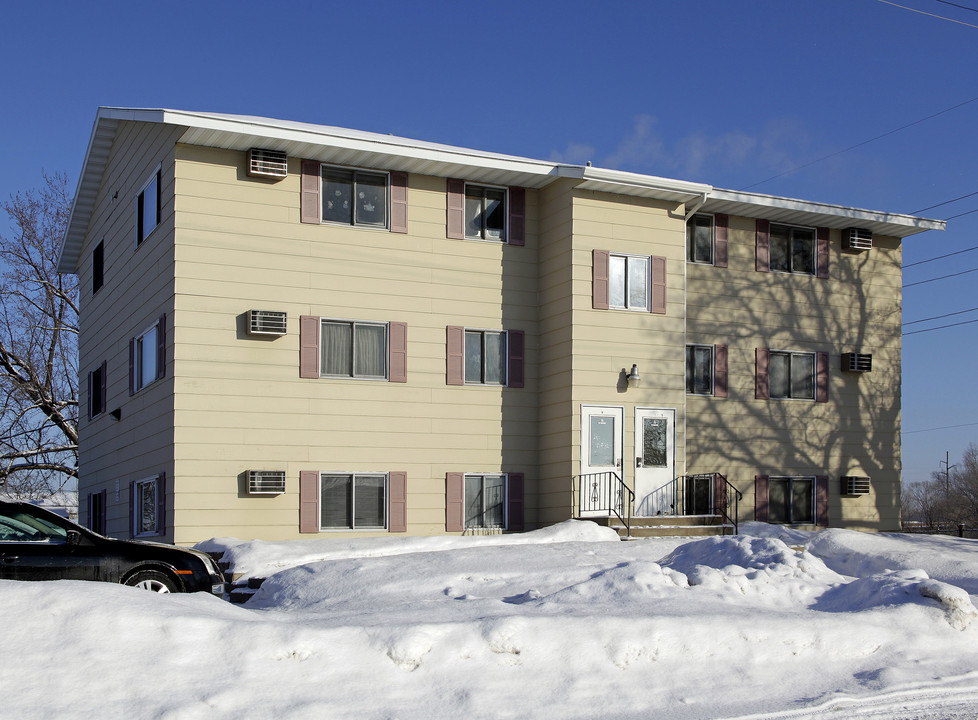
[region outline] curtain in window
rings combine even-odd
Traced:
[[[354,507],[355,511],[354,528],[383,528],[385,523],[385,478],[381,476],[359,476],[355,477],[355,490]]]
[[[485,377],[484,382],[488,384],[505,384],[505,370],[507,362],[505,337],[503,333],[486,332],[485,337]]]
[[[355,351],[354,356],[355,360],[354,375],[358,377],[386,377],[386,327],[378,325],[364,325],[356,324],[354,333]]]
[[[352,528],[352,495],[351,491],[352,477],[348,475],[323,475],[321,479],[321,499],[320,506],[321,518],[320,522],[322,528]]]
[[[348,323],[323,322],[321,346],[322,358],[322,373],[328,375],[352,375],[352,326]]]

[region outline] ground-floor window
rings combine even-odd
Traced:
[[[768,521],[772,523],[785,524],[815,524],[815,477],[769,477],[768,482]]]
[[[506,476],[502,474],[466,474],[465,479],[465,520],[464,524],[466,528],[505,528],[505,496]]]
[[[320,528],[325,529],[375,530],[387,528],[386,510],[387,506],[387,476],[383,474],[358,473],[354,474],[342,474],[322,473],[320,480]]]
[[[132,517],[133,527],[132,532],[133,536],[144,536],[161,534],[159,513],[160,499],[160,484],[158,476],[137,481],[132,484],[133,497],[132,502]]]

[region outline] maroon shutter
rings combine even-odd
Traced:
[[[816,352],[816,379],[815,398],[817,402],[828,402],[828,372],[829,360],[828,353],[824,352]]]
[[[510,245],[519,246],[525,246],[525,189],[521,187],[510,187],[509,192],[510,211],[509,214],[509,230],[508,241]]]
[[[768,348],[756,348],[755,353],[755,399],[769,399],[770,395],[769,360],[770,353]]]
[[[727,486],[725,477],[719,473],[714,474],[713,503],[713,514],[725,513],[728,507],[727,500]],[[736,521],[738,518],[730,518]]]
[[[815,479],[816,525],[825,526],[829,525],[828,508],[828,498],[829,492],[827,476],[817,476]]]
[[[162,211],[162,172],[161,170],[157,172],[156,181],[156,195],[155,199],[156,205],[156,225],[159,225],[161,221]]]
[[[610,252],[603,250],[593,250],[592,257],[592,308],[605,310],[609,309],[609,278]]]
[[[523,388],[525,380],[525,333],[521,330],[511,330],[507,332],[508,338],[508,364],[507,387]]]
[[[107,362],[103,361],[101,365],[101,369],[100,386],[98,390],[101,402],[101,410],[103,413],[107,411]]]
[[[457,179],[447,179],[447,237],[451,239],[464,239],[464,181]]]
[[[408,174],[404,172],[390,172],[390,181],[391,206],[390,213],[390,231],[397,233],[408,233]]]
[[[157,478],[157,534],[162,536],[166,534],[166,472],[161,472]]]
[[[301,223],[319,224],[321,220],[321,203],[320,199],[321,185],[321,164],[317,161],[303,160],[301,164],[300,211],[300,219]]]
[[[524,531],[524,473],[510,473],[508,476],[508,488],[507,503],[508,507],[507,518],[507,529],[513,531]]]
[[[314,533],[319,532],[319,473],[315,471],[301,471],[299,481],[299,533]]]
[[[728,353],[728,349],[727,345],[715,345],[714,350],[714,396],[724,398],[728,397],[728,377],[727,373]]]
[[[388,481],[388,532],[406,532],[407,528],[406,511],[406,489],[407,473],[403,471],[389,472]]]
[[[407,383],[407,323],[401,322],[389,322],[389,382]]]
[[[131,338],[129,344],[129,393],[131,397],[134,394],[135,390],[135,338]]]
[[[824,227],[820,227],[816,229],[816,243],[817,247],[816,252],[816,274],[818,278],[829,278],[829,229]]]
[[[446,352],[446,385],[464,385],[464,327],[458,326],[448,326],[446,329],[447,333]]]
[[[764,475],[755,475],[755,520],[759,522],[768,522],[769,516],[769,493],[768,476]]]
[[[666,314],[666,287],[667,283],[666,272],[666,257],[651,256],[651,312],[658,314]]]
[[[107,525],[107,491],[104,487],[98,494],[100,505],[99,527],[95,531],[103,535],[106,533]]]
[[[446,532],[462,532],[464,528],[463,506],[464,502],[464,474],[459,472],[448,472],[446,476]]]
[[[319,349],[320,318],[315,316],[300,316],[300,339],[299,374],[300,378],[320,378]]]
[[[92,400],[94,396],[93,395],[93,372],[89,372],[88,375],[87,389],[88,393],[88,411],[87,416],[90,421],[93,416],[92,410],[93,406]]]
[[[756,219],[756,270],[760,272],[769,272],[770,268],[770,222],[762,219]]]
[[[728,267],[728,225],[729,219],[727,215],[723,214],[716,214],[714,217],[714,227],[715,231],[714,246],[714,265],[717,267]]]
[[[157,368],[156,379],[164,377],[166,373],[166,315],[165,313],[158,319],[157,332]]]
[[[136,524],[135,501],[135,481],[131,481],[129,485],[129,519],[130,537],[136,537]]]

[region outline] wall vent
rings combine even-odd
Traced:
[[[856,228],[843,229],[842,240],[842,248],[845,250],[863,251],[872,249],[872,232],[868,230]]]
[[[860,353],[844,353],[842,356],[842,370],[846,372],[863,373],[872,371],[872,354]]]
[[[870,478],[862,476],[841,476],[841,494],[848,496],[856,496],[869,494],[870,490]]]
[[[254,335],[285,335],[287,332],[287,312],[263,310],[250,310],[248,314],[248,333]]]
[[[252,470],[248,472],[248,490],[249,494],[258,495],[266,495],[281,494],[285,492],[285,471]]]
[[[287,156],[285,152],[265,149],[254,148],[249,151],[248,175],[252,176],[276,178],[287,178]]]

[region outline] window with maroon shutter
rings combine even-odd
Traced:
[[[825,511],[819,508],[819,483],[817,478],[812,476],[766,476],[766,495],[767,515],[765,521],[775,524],[795,524],[810,525],[815,524],[820,512],[824,515]],[[824,508],[824,501],[820,507]],[[827,477],[824,484],[827,486]]]
[[[446,532],[464,532],[464,473],[458,472],[448,472],[446,476]]]
[[[300,222],[310,224],[324,223],[384,229],[399,233],[407,233],[408,211],[408,174],[403,172],[386,172],[325,165],[317,161],[305,160],[301,163],[300,198]]]
[[[609,273],[610,255],[609,251],[594,249],[592,253],[592,308],[609,310]]]
[[[402,322],[384,323],[328,319],[315,316],[300,316],[299,359],[299,378],[317,378],[324,377],[366,379],[385,379],[391,382],[407,383],[407,324]]]
[[[521,330],[502,331],[467,328],[460,326],[447,326],[446,331],[446,385],[484,385],[522,388],[525,384],[525,332]]]
[[[715,216],[707,214],[697,213],[691,217],[687,223],[687,261],[700,264],[714,264],[715,256],[715,249],[719,249],[720,229],[717,220],[721,217],[726,218],[726,216]],[[726,253],[726,227],[724,226],[723,238],[724,250],[724,260]]]

